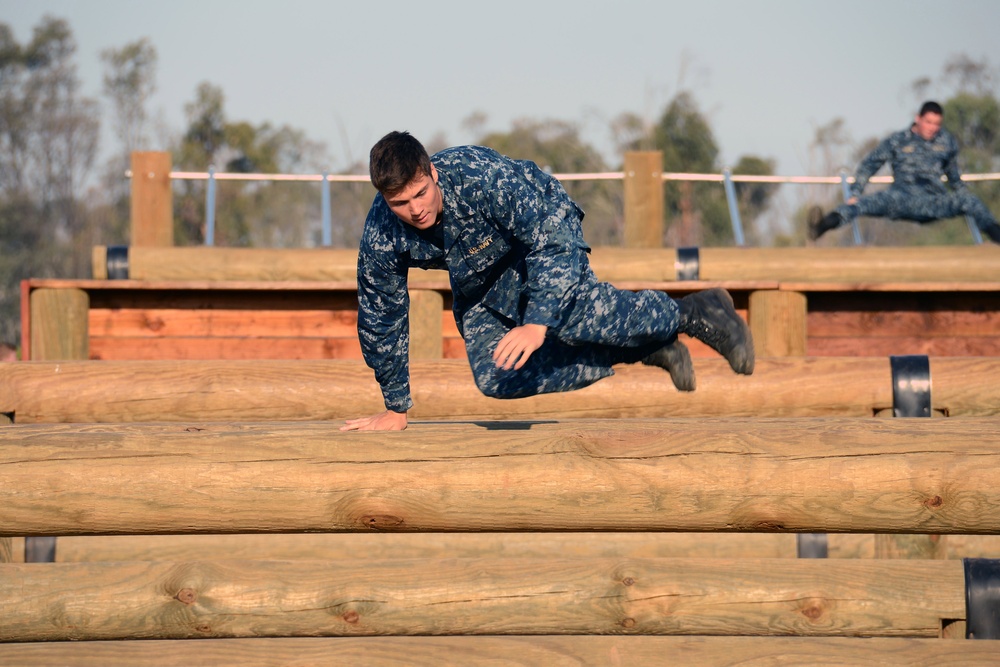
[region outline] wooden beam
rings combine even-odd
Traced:
[[[4,427],[0,447],[0,536],[168,533],[398,531],[660,531],[945,533],[990,534],[1000,530],[1000,421],[994,418],[861,420],[850,418],[804,419],[701,418],[686,419],[549,422],[493,422],[412,424],[405,432],[346,432],[324,423],[69,425],[13,425]]]
[[[442,313],[444,309],[443,295],[439,291],[430,290],[410,289],[409,294],[409,333],[410,337],[409,356],[410,360],[419,359],[441,359],[443,354]]]
[[[964,565],[959,561],[767,559],[446,559],[374,561],[361,556],[354,561],[267,561],[253,560],[0,565],[0,596],[7,612],[0,617],[0,635],[7,641],[228,638],[267,636],[447,635],[454,634],[510,635],[533,634],[750,635],[939,637],[944,620],[965,619]]]
[[[172,246],[174,242],[173,225],[172,193],[170,176],[171,166],[171,155],[166,152],[133,152],[131,156],[131,245],[136,247],[153,246]]]
[[[733,637],[686,636],[542,636],[512,637],[398,637],[276,638],[68,642],[11,644],[0,645],[0,660],[25,667],[49,667],[56,664],[70,664],[80,667],[104,667],[110,664],[140,664],[146,667],[174,667],[179,664],[237,664],[246,667],[301,667],[322,664],[356,664],[374,667],[439,667],[445,655],[449,663],[472,667],[506,665],[567,667],[583,665],[651,665],[676,664],[688,667],[714,667],[739,664],[855,665],[876,664],[886,667],[938,667],[951,664],[974,666],[996,665],[996,648],[991,641],[948,642],[937,639],[901,638]]]
[[[663,246],[664,224],[664,203],[662,174],[663,168],[663,156],[661,151],[626,151],[624,158],[624,217],[623,246],[630,248],[659,248]]]
[[[382,398],[371,370],[361,361],[340,360],[310,361],[255,360],[251,361],[100,361],[0,364],[0,412],[13,413],[16,423],[250,420],[340,420],[383,410]],[[754,376],[735,376],[722,358],[693,360],[699,388],[694,392],[677,392],[661,369],[639,366],[617,366],[615,375],[579,391],[508,401],[486,398],[476,388],[466,360],[416,360],[410,366],[415,405],[410,417],[417,420],[503,420],[589,418],[647,418],[719,416],[758,417],[863,417],[892,412],[892,377],[889,358],[809,358],[759,358]],[[930,360],[933,386],[932,405],[933,414],[959,417],[1000,415],[1000,357],[935,357]]]
[[[699,253],[699,274],[702,281],[753,281],[856,284],[883,283],[1000,283],[1000,254],[994,246],[910,247],[715,248],[700,248]],[[357,251],[344,249],[285,249],[185,247],[181,248],[136,247],[129,247],[130,278],[140,280],[234,280],[253,281],[276,280],[356,280]],[[626,281],[676,281],[676,248],[662,248],[662,207],[658,237],[648,239],[639,247],[595,247],[591,255],[591,264],[599,279],[616,283]],[[656,226],[653,222],[637,224],[636,236],[654,235]],[[657,219],[655,211],[643,209],[639,219]],[[440,271],[420,272],[416,275],[427,278],[445,273]],[[96,264],[94,277],[103,276]]]
[[[61,289],[39,288],[30,292],[31,334],[30,354],[32,360],[86,360],[89,354],[89,330],[88,326],[89,296],[83,289]]]
[[[371,559],[395,558],[515,558],[524,557],[659,558],[676,557],[699,558],[797,558],[796,535],[767,533],[491,533],[384,533],[191,535],[96,536],[59,537],[55,560],[62,562],[124,561],[129,560],[200,560],[255,559],[298,560],[302,559],[351,560],[362,554]],[[1000,558],[1000,535],[948,535],[945,548],[934,554],[941,558]],[[829,558],[875,558],[875,535],[827,534]],[[14,562],[23,561],[23,540],[14,539]]]
[[[797,292],[766,290],[751,292],[749,300],[749,323],[753,336],[757,357],[806,357],[807,343],[807,302],[804,294]]]

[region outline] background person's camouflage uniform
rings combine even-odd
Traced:
[[[961,179],[957,159],[959,148],[954,136],[942,129],[930,140],[925,140],[910,128],[893,134],[884,140],[859,164],[851,191],[852,196],[858,197],[856,204],[843,204],[835,209],[843,221],[840,226],[851,224],[858,216],[883,217],[926,223],[961,215],[970,215],[979,229],[994,241],[1000,243],[1000,226],[983,202],[969,191]],[[861,196],[869,180],[888,161],[892,167],[894,182],[887,190],[867,196]],[[951,190],[942,181],[943,176],[947,178]]]
[[[611,374],[613,363],[635,362],[677,337],[679,307],[668,295],[657,291],[628,292],[597,281],[590,268],[581,225],[583,214],[558,182],[531,162],[512,160],[488,148],[468,146],[447,149],[432,156],[443,201],[442,223],[424,233],[398,219],[381,194],[377,195],[367,218],[360,247],[358,272],[359,334],[365,361],[373,368],[388,410],[403,412],[412,407],[408,369],[408,315],[407,272],[409,267],[448,269],[450,277],[456,322],[463,336],[477,385],[486,395],[509,398],[581,388]],[[519,370],[498,370],[491,356],[497,343],[511,328],[527,323],[548,326],[546,341]]]

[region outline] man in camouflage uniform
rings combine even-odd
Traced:
[[[957,161],[958,145],[953,135],[941,128],[943,109],[937,102],[929,101],[924,103],[910,128],[894,133],[880,143],[859,165],[848,201],[824,216],[818,206],[811,209],[809,219],[809,236],[814,240],[830,230],[850,224],[859,216],[880,217],[909,220],[923,224],[960,215],[970,215],[980,230],[995,242],[1000,243],[1000,226],[982,201],[970,192],[962,181]],[[869,180],[886,161],[892,166],[894,182],[887,190],[871,195],[861,196]],[[942,183],[942,175],[948,179],[950,190]]]
[[[488,397],[513,398],[580,388],[612,374],[612,364],[641,362],[666,368],[678,389],[694,390],[694,376],[688,351],[676,337],[679,331],[699,338],[724,355],[737,373],[751,374],[755,362],[750,330],[733,309],[731,297],[723,290],[707,290],[676,301],[659,291],[626,292],[597,281],[590,267],[580,225],[584,215],[558,182],[529,161],[512,160],[488,148],[473,146],[450,148],[429,157],[421,144],[407,133],[392,132],[374,145],[370,158],[371,180],[379,191],[366,220],[358,260],[358,328],[363,354],[382,390],[386,412],[348,421],[342,430],[398,430],[406,427],[406,412],[412,406],[408,370],[408,268],[448,269],[452,289],[454,314],[465,343],[476,384]]]

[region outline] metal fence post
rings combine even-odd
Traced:
[[[728,167],[723,170],[724,185],[729,209],[734,236],[737,246],[743,247],[745,243],[741,219],[738,207],[738,202],[731,176],[731,171]]]
[[[206,223],[205,246],[214,246],[215,226],[215,204],[216,194],[215,190],[216,186],[215,171],[214,166],[209,166],[208,171],[208,178],[206,194]]]
[[[328,172],[324,171],[322,175],[322,207],[321,214],[322,218],[321,222],[322,234],[322,246],[332,246],[332,235],[331,206],[329,184]]]
[[[845,203],[852,197],[848,180],[848,175],[846,171],[842,169],[840,172],[843,199]],[[860,232],[859,226],[856,218],[852,223],[852,232],[855,245],[862,245],[863,241]]]

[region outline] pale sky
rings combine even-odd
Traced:
[[[309,0],[173,0],[164,3],[135,0],[0,0],[0,21],[10,24],[22,44],[45,13],[67,19],[78,44],[77,60],[85,94],[101,99],[101,51],[148,36],[158,52],[157,91],[149,107],[176,134],[185,128],[184,107],[201,81],[209,81],[224,90],[227,119],[292,126],[327,145],[334,171],[365,155],[373,142],[390,130],[406,129],[425,141],[441,133],[450,145],[472,141],[461,122],[475,111],[487,114],[487,130],[504,131],[518,118],[555,119],[578,123],[584,139],[610,155],[610,120],[626,110],[656,118],[679,87],[691,89],[714,129],[724,163],[733,164],[744,153],[776,158],[778,174],[810,174],[809,149],[816,127],[842,116],[853,140],[859,141],[907,126],[917,106],[909,85],[922,76],[938,79],[948,57],[959,52],[1000,67],[1000,0],[839,0],[819,2],[801,0],[603,1],[596,0],[475,2],[451,0],[352,2]],[[106,113],[102,130],[107,149],[115,144]],[[945,91],[931,87],[930,94],[945,97]]]

